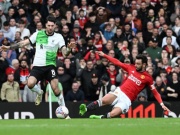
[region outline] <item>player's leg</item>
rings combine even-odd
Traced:
[[[113,103],[117,97],[117,96],[110,93],[109,93],[105,95],[102,99],[94,101],[95,102],[92,102],[86,106],[85,104],[81,104],[79,108],[80,109],[79,113],[80,115],[84,115],[84,113],[89,111],[94,110],[100,107],[105,105],[109,105]]]
[[[30,76],[28,79],[28,81],[27,85],[30,90],[37,93],[37,95],[35,101],[35,105],[39,105],[42,100],[43,90],[40,89],[40,87],[38,87],[36,83],[37,83],[37,80],[34,76]]]
[[[60,105],[65,105],[63,94],[62,95],[61,91],[58,86],[59,80],[58,82],[57,75],[57,71],[55,66],[49,66],[47,70],[47,73],[46,78],[50,83],[50,84],[55,96],[59,98],[58,103]]]
[[[120,115],[121,113],[122,115],[122,109],[118,107],[114,107],[111,112],[109,112],[103,115],[91,115],[90,118],[93,119],[98,119],[109,118],[113,118]]]
[[[114,106],[111,112],[109,112],[103,115],[91,115],[90,118],[94,119],[109,118],[113,118],[117,116],[118,116],[123,113],[127,113],[129,109],[130,105],[131,107],[131,102],[129,98],[118,88],[113,92],[109,92],[111,93],[117,96],[117,97],[111,105],[113,105]]]
[[[37,83],[38,80],[41,80],[42,76],[43,78],[43,73],[41,68],[37,67],[33,67],[30,73],[30,76],[27,81],[27,85],[30,90],[37,93],[37,96],[35,100],[35,105],[39,105],[42,100],[43,90],[40,89],[40,87],[38,87],[36,83]]]

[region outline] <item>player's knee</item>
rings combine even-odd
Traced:
[[[59,95],[60,93],[59,89],[55,87],[53,88],[52,89],[55,95]]]
[[[34,87],[35,83],[34,81],[30,80],[29,79],[27,84],[28,88],[32,89]]]
[[[102,99],[102,104],[106,105],[110,104],[109,100],[107,98],[103,98],[105,99]]]
[[[54,94],[57,95],[61,94],[60,93],[60,91],[58,90],[54,90]]]

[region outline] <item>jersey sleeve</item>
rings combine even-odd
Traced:
[[[148,84],[151,90],[151,91],[156,99],[159,103],[159,104],[163,103],[161,96],[156,89],[153,83],[153,78],[151,76],[148,83],[150,84]]]
[[[37,36],[38,32],[33,33],[30,37],[29,40],[31,43],[32,44],[34,44],[36,41]]]
[[[120,67],[124,69],[124,70],[128,72],[129,71],[129,67],[132,67],[128,64],[126,64],[121,62],[117,59],[112,57],[105,54],[104,55],[105,59],[106,58],[115,65]]]
[[[58,39],[59,41],[58,45],[59,43],[59,48],[63,48],[61,47],[65,46],[65,42],[63,37],[62,36],[63,35],[57,36],[60,38]]]

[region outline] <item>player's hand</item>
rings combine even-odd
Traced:
[[[68,44],[67,47],[72,49],[73,48],[77,47],[76,46],[76,43],[74,42],[72,42]]]
[[[97,51],[98,55],[103,57],[104,55],[105,54],[101,51]]]
[[[163,110],[166,111],[170,112],[168,111],[170,111],[165,105],[161,105]]]
[[[1,45],[3,46],[0,47],[0,51],[5,51],[10,49],[10,46]]]

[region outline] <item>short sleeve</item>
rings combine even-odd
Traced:
[[[61,34],[59,37],[58,35],[59,39],[59,48],[63,48],[61,47],[65,46],[65,42],[63,37],[62,36]]]
[[[32,45],[33,44],[37,41],[36,40],[38,32],[36,32],[32,34],[29,39]]]

